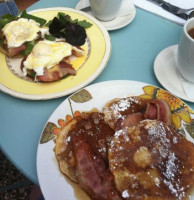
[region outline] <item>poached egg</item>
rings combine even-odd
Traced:
[[[73,47],[68,43],[64,42],[56,42],[45,40],[41,41],[39,41],[34,47],[32,51],[28,56],[26,60],[23,64],[24,64],[23,73],[25,75],[27,75],[27,69],[33,69],[36,73],[37,76],[40,76],[44,74],[44,69],[46,68],[48,69],[58,64],[64,58],[71,55]]]
[[[41,28],[40,29],[40,24],[35,21],[31,19],[20,18],[20,19],[11,22],[5,25],[3,29],[2,30],[3,33],[6,38],[8,47],[11,48],[13,48],[21,46],[23,43],[31,41],[37,38],[38,36],[38,32],[40,32]]]

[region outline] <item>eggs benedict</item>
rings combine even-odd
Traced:
[[[41,37],[41,32],[45,33],[46,28],[41,28],[39,23],[32,19],[19,18],[8,23],[0,30],[0,38],[2,42],[2,45],[0,46],[0,50],[4,53],[11,57],[22,57],[25,55],[22,55],[24,50],[25,51],[28,47],[29,49],[28,44],[33,42]]]
[[[76,73],[75,69],[74,69],[70,63],[70,59],[68,58],[72,55],[75,55],[76,57],[84,55],[84,51],[80,48],[74,47],[68,43],[64,42],[58,42],[54,41],[42,40],[37,43],[34,47],[31,53],[23,60],[21,68],[24,76],[28,76],[32,78],[36,81],[45,82],[50,82],[58,80],[62,78],[68,74],[71,75],[75,75]]]

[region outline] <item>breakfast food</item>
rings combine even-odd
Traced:
[[[70,43],[63,42],[59,42],[44,40],[40,40],[34,47],[31,53],[26,57],[24,59],[22,62],[21,68],[25,77],[27,75],[30,77],[38,81],[45,82],[50,82],[58,80],[62,78],[68,74],[73,75],[77,74],[75,70],[70,63],[69,58],[72,54],[77,55],[75,56],[80,56],[84,55],[84,51],[80,48],[74,47],[69,44]]]
[[[83,113],[81,117],[76,117],[72,119],[56,138],[56,144],[55,151],[59,166],[62,172],[75,182],[79,183],[80,187],[84,189],[89,195],[92,199],[100,199],[109,200],[107,199],[119,200],[121,199],[118,194],[113,182],[113,177],[108,168],[108,164],[107,149],[109,143],[114,133],[114,131],[105,123],[103,114],[98,112],[92,112],[90,113]]]
[[[189,196],[194,188],[194,145],[180,134],[175,128],[172,123],[170,109],[167,102],[163,100],[153,99],[143,99],[137,95],[132,97],[118,98],[107,102],[103,109],[103,113],[98,111],[86,113],[82,113],[80,117],[75,117],[64,126],[57,136],[55,150],[56,157],[61,171],[74,182],[78,183],[81,188],[88,194],[91,199],[98,200],[106,200],[110,199],[117,200],[125,199],[132,200],[184,200],[189,199]]]
[[[69,75],[76,75],[76,69],[84,62],[82,58],[80,62],[76,62],[76,57],[80,57],[85,55],[86,46],[83,47],[86,41],[87,37],[85,29],[90,27],[93,25],[85,20],[80,21],[77,19],[71,19],[71,17],[65,13],[59,12],[56,17],[46,23],[46,20],[29,14],[25,11],[18,17],[10,15],[3,15],[0,21],[0,51],[9,56],[10,57],[22,57],[23,59],[20,67],[24,77],[27,76],[36,82],[51,82],[59,80]],[[74,69],[72,62],[75,61],[76,65]],[[21,74],[19,74],[20,78]]]
[[[4,26],[2,30],[0,32],[0,37],[3,42],[3,44],[1,48],[1,51],[11,57],[16,56],[22,56],[21,53],[23,51],[26,49],[26,42],[30,42],[39,38],[41,33],[40,30],[41,32],[40,24],[39,24],[33,20],[30,19],[30,20],[22,18],[16,20],[14,20]]]
[[[107,102],[103,109],[103,111],[105,115],[105,119],[110,126],[115,130],[123,129],[124,127],[129,126],[136,125],[136,124],[144,119],[156,119],[160,121],[162,121],[169,125],[172,125],[171,112],[169,107],[166,101],[162,100],[154,99],[149,100],[141,98],[137,96],[133,96],[131,97],[121,98],[117,98]]]
[[[23,57],[29,54],[37,40],[38,40],[48,33],[48,28],[44,27],[45,28],[41,27],[46,23],[46,20],[29,14],[24,11],[23,11],[20,16],[21,17],[15,16],[17,17],[7,14],[3,15],[0,20],[0,51],[4,53],[10,57]]]
[[[123,198],[136,200],[137,199],[144,199],[151,200],[149,199],[165,200],[169,199],[173,200],[186,199],[188,190],[193,186],[194,180],[194,145],[179,134],[171,127],[160,121],[152,120],[144,120],[134,126],[116,132],[109,148],[109,159],[110,169],[114,177],[116,187],[119,191]]]

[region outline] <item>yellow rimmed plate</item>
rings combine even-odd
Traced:
[[[84,12],[69,8],[55,7],[56,8],[39,9],[29,12],[35,15],[44,18],[47,20],[53,19],[57,14],[59,12],[63,12],[70,15],[74,19],[85,20],[93,24],[90,28],[86,29],[87,36],[87,40],[83,47],[86,53],[84,57],[72,61],[72,63],[75,68],[77,72],[76,76],[70,76],[62,80],[50,83],[37,83],[30,81],[22,76],[20,70],[20,66],[21,59],[11,59],[0,53],[1,66],[0,69],[0,90],[6,93],[19,98],[33,100],[41,100],[57,98],[63,96],[70,94],[92,82],[96,78],[98,77],[105,67],[110,57],[111,51],[111,44],[109,35],[107,31],[102,24],[94,18]]]

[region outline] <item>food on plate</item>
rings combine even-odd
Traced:
[[[32,51],[28,56],[23,59],[21,68],[25,76],[27,75],[33,79],[43,82],[49,82],[58,80],[62,78],[68,74],[71,75],[75,75],[76,73],[75,69],[72,66],[69,59],[71,55],[79,56],[83,56],[84,55],[84,51],[79,47],[74,47],[68,43],[66,42],[59,42],[44,40],[40,40],[34,47]]]
[[[77,19],[73,19],[67,14],[60,12],[51,20],[46,25],[46,20],[29,14],[25,11],[18,17],[10,15],[3,15],[0,21],[0,50],[10,57],[23,57],[20,67],[24,76],[28,76],[33,80],[39,82],[51,82],[59,80],[69,75],[76,75],[77,63],[74,69],[72,62],[73,63],[78,57],[84,56],[86,52],[84,53],[85,47],[81,45],[85,44],[87,35],[85,29],[90,27],[93,25],[85,20],[80,21]],[[79,66],[84,62],[82,58]]]
[[[59,12],[57,16],[52,19],[48,24],[50,34],[55,37],[58,38],[65,38],[65,40],[69,43],[74,46],[81,46],[85,43],[87,35],[85,29],[86,29],[92,26],[93,25],[85,20],[79,21],[81,20],[75,19],[73,20],[70,15],[60,12]]]
[[[143,120],[135,126],[125,128],[116,132],[112,140],[108,153],[110,169],[114,177],[116,187],[124,199],[128,199],[165,200],[169,199],[172,200],[177,200],[188,199],[187,193],[194,186],[194,145],[177,132],[171,127],[160,121],[154,120]]]
[[[144,119],[156,119],[160,121],[162,121],[169,125],[173,125],[172,124],[171,112],[167,102],[163,100],[155,99],[147,100],[149,99],[144,99],[138,96],[134,96],[130,97],[122,98],[117,98],[107,102],[103,109],[103,111],[105,115],[105,119],[114,130],[118,130],[128,126],[136,125],[138,122]]]
[[[170,109],[166,101],[157,99],[144,99],[138,96],[132,96],[130,97],[113,99],[105,104],[103,108],[103,113],[98,111],[86,113],[83,112],[81,116],[75,117],[64,126],[58,134],[56,140],[55,153],[61,172],[75,182],[88,194],[91,199],[98,200],[110,200],[108,199],[119,200],[123,199],[132,200],[184,200],[188,199],[194,187],[194,144],[189,141],[173,126]]]
[[[109,200],[107,199],[119,200],[121,199],[118,194],[114,186],[113,177],[109,170],[108,165],[107,149],[112,137],[114,132],[104,120],[104,114],[97,112],[93,112],[89,113],[83,113],[81,117],[76,117],[71,120],[64,128],[57,137],[56,140],[55,153],[59,164],[60,170],[72,180],[78,183],[83,190],[93,199]]]
[[[37,40],[43,36],[47,31],[48,33],[48,28],[44,28],[40,27],[46,22],[46,20],[39,18],[33,16],[28,14],[24,11],[21,16],[22,17],[15,17],[11,15],[4,15],[0,20],[0,50],[4,53],[11,57],[22,57],[28,54],[31,50],[36,40]]]

